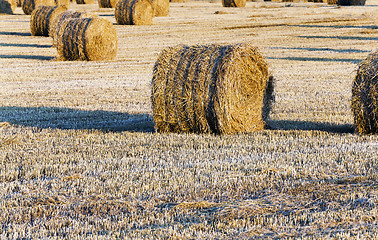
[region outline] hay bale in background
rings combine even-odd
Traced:
[[[338,0],[326,0],[328,5],[337,5]]]
[[[194,46],[177,46],[165,49],[160,54],[155,64],[153,73],[151,98],[155,125],[156,130],[160,132],[182,132],[231,134],[240,132],[245,133],[263,129],[269,114],[273,93],[273,78],[269,78],[268,65],[257,49],[248,43],[223,46],[216,45]]]
[[[75,18],[88,18],[99,17],[95,14],[82,12],[78,12],[71,10],[66,10],[68,11],[61,12],[58,14],[56,16],[51,22],[49,26],[49,36],[53,38],[53,46],[56,46],[56,38],[57,40],[59,34],[64,33],[60,31],[63,24],[64,20]]]
[[[225,7],[245,7],[246,5],[246,0],[222,0],[222,6]]]
[[[29,15],[33,12],[35,8],[42,5],[47,6],[55,6],[55,1],[53,0],[22,0],[22,8],[23,12],[27,15]]]
[[[353,83],[352,92],[352,96],[351,107],[354,117],[354,122],[357,132],[361,134],[378,134],[378,50],[368,56],[364,61],[360,63],[358,70]]]
[[[116,4],[118,0],[98,0],[99,8],[115,8]]]
[[[76,3],[79,4],[93,4],[96,2],[93,0],[76,0]]]
[[[100,18],[76,18],[72,19],[63,20],[62,27],[62,32],[57,36],[56,43],[58,54],[58,60],[84,60],[88,61],[109,60],[115,58],[117,51],[117,43],[118,43],[116,31],[113,25],[110,21]]]
[[[59,13],[67,10],[67,6],[55,6],[57,7],[49,6],[39,6],[32,12],[30,20],[31,35],[36,36],[49,36],[49,26],[52,21]]]
[[[17,1],[15,0],[0,0],[0,13],[10,14],[14,14],[15,9],[16,11],[17,5]]]
[[[153,21],[154,12],[150,0],[119,0],[116,5],[115,12],[115,17],[118,24],[123,25],[152,25]]]
[[[150,0],[151,2],[154,13],[154,16],[158,16],[156,17],[163,16],[168,16],[169,12],[169,0]]]

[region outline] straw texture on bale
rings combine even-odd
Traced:
[[[115,12],[115,18],[118,24],[123,25],[151,25],[153,22],[154,11],[151,4],[150,0],[119,0],[116,5]]]
[[[246,5],[246,0],[222,0],[222,3],[223,7],[245,7]]]
[[[89,61],[110,60],[116,57],[118,41],[116,31],[112,23],[106,19],[98,18],[75,18],[73,19],[68,19],[63,21],[61,31],[57,37],[56,45],[58,53],[58,60],[84,60]]]
[[[352,89],[352,96],[351,107],[354,117],[354,122],[357,132],[361,134],[378,134],[378,50],[368,56],[360,65],[355,76]]]
[[[44,6],[55,6],[55,1],[53,0],[22,0],[22,8],[23,12],[27,15],[30,15],[34,10],[36,8],[39,6],[43,5]]]
[[[53,38],[53,46],[56,46],[56,38],[57,40],[59,34],[62,33],[61,30],[64,20],[75,18],[88,18],[99,17],[95,14],[82,12],[78,12],[71,10],[66,10],[68,11],[61,12],[58,14],[56,16],[51,22],[49,26],[49,36]]]
[[[338,0],[326,0],[327,2],[327,4],[332,5],[337,5]]]
[[[93,4],[96,2],[93,0],[76,0],[76,3],[79,4]]]
[[[10,14],[14,14],[14,12],[16,9],[17,5],[17,1],[15,0],[0,0],[0,13]]]
[[[22,0],[18,0],[16,1],[17,3],[17,7],[21,7],[22,5]]]
[[[160,54],[155,64],[153,73],[151,98],[156,131],[162,132],[213,133],[221,134],[244,133],[251,132],[263,129],[268,118],[273,98],[273,78],[269,76],[267,63],[256,48],[249,43],[222,46],[218,45],[190,46],[181,45],[164,49]]]
[[[156,17],[163,16],[168,16],[169,14],[169,0],[151,0],[152,7],[154,12],[154,16],[158,16]]]
[[[31,34],[34,36],[49,36],[49,26],[52,21],[59,13],[67,10],[67,6],[55,6],[57,7],[49,6],[39,6],[32,12],[30,20]]]
[[[115,8],[116,4],[118,0],[98,0],[99,8]]]

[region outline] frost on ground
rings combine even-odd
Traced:
[[[352,82],[359,62],[377,48],[378,30],[378,1],[368,0],[365,6],[351,7],[336,7],[321,3],[248,2],[245,8],[231,9],[222,7],[220,2],[197,1],[171,4],[169,17],[155,17],[152,26],[115,26],[120,41],[116,60],[105,62],[55,62],[56,51],[50,38],[30,36],[29,18],[18,8],[15,15],[0,15],[0,239],[17,238],[86,238],[167,239],[330,238],[378,238],[378,174],[378,135],[362,136],[354,133],[353,118],[350,108]],[[152,69],[158,54],[163,48],[179,44],[229,44],[251,40],[260,48],[276,80],[274,104],[268,129],[256,133],[239,135],[155,134],[150,101]],[[114,10],[98,9],[98,4],[78,5],[72,2],[71,9],[93,12],[115,23]]]

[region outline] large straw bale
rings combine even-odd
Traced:
[[[49,26],[49,36],[53,38],[53,46],[56,46],[56,38],[57,40],[59,34],[62,33],[61,30],[64,20],[75,18],[89,18],[98,17],[98,15],[91,13],[72,11],[74,10],[66,10],[68,11],[61,12],[58,14],[56,16],[51,22]]]
[[[116,31],[112,23],[106,19],[98,18],[76,18],[72,19],[63,20],[61,33],[57,36],[56,45],[58,53],[58,60],[84,60],[88,61],[109,60],[115,58],[117,51],[117,43],[118,43]]]
[[[98,0],[99,8],[115,8],[116,4],[118,0]]]
[[[269,76],[267,63],[256,48],[249,43],[222,46],[216,45],[185,46],[181,45],[164,49],[160,54],[155,64],[153,73],[151,98],[155,125],[156,130],[160,132],[183,132],[228,134],[253,132],[264,128],[270,110],[273,97],[273,78]]]
[[[42,5],[47,6],[55,6],[55,1],[53,0],[22,0],[22,8],[23,12],[27,15],[29,15],[33,12],[35,8]]]
[[[76,0],[76,3],[79,4],[93,4],[96,2],[93,0]]]
[[[115,12],[115,17],[118,24],[123,25],[152,25],[153,21],[154,12],[150,0],[119,0],[116,5]]]
[[[17,1],[15,0],[0,0],[0,13],[10,14],[14,14],[15,9],[16,11],[17,5]]]
[[[246,5],[246,0],[222,0],[222,3],[223,7],[245,7]]]
[[[52,21],[59,13],[67,10],[67,6],[55,6],[57,7],[49,6],[39,6],[32,12],[30,20],[31,34],[34,36],[49,36],[49,26]]]
[[[168,16],[169,12],[169,0],[150,0],[151,2],[154,13],[154,16],[158,16],[156,17],[163,16]]]
[[[361,134],[378,134],[378,50],[377,52],[372,53],[362,62],[360,64],[353,82],[351,107],[354,117],[354,122],[357,132]]]

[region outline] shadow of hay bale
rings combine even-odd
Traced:
[[[319,131],[333,133],[354,133],[354,129],[353,125],[349,124],[337,124],[325,122],[302,121],[288,120],[268,120],[267,123],[267,129],[276,130],[289,130],[312,131]]]
[[[120,131],[145,132],[153,132],[154,129],[152,117],[148,114],[135,114],[97,110],[98,111],[90,111],[66,108],[48,107],[0,107],[0,122],[8,122],[12,124],[30,127],[60,129],[94,129],[98,130],[119,132]]]

